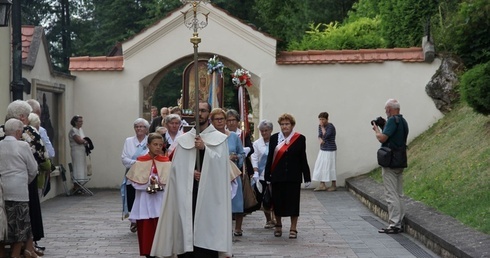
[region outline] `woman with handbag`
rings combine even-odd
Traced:
[[[269,153],[265,170],[265,180],[271,183],[272,195],[272,203],[276,220],[274,235],[276,237],[282,237],[282,217],[290,217],[291,223],[289,234],[290,239],[297,239],[297,223],[300,212],[300,193],[302,180],[308,184],[311,182],[310,171],[307,160],[306,149],[306,137],[294,131],[294,128],[296,123],[295,119],[292,115],[285,113],[278,118],[278,122],[282,131],[272,135],[270,139],[269,149]]]
[[[266,218],[266,223],[264,227],[265,229],[269,229],[274,228],[275,222],[272,215],[272,211],[270,208],[270,192],[269,186],[266,182],[264,178],[264,173],[268,155],[270,138],[273,130],[273,125],[271,121],[267,120],[261,120],[258,126],[259,132],[260,130],[261,137],[253,143],[253,147],[254,151],[251,156],[251,160],[254,172],[253,179],[256,187],[254,188],[256,192],[257,199],[262,206],[264,214]]]

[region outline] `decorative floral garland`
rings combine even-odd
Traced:
[[[251,77],[249,70],[241,69],[242,68],[238,69],[231,75],[233,84],[237,87],[246,85],[247,86],[249,87],[252,86]]]
[[[31,126],[25,126],[24,129],[21,140],[22,140],[28,143],[38,164],[45,162],[48,157],[48,155],[45,149],[44,145],[38,132]],[[6,137],[4,127],[4,125],[0,125],[0,141],[4,139]]]
[[[217,55],[214,55],[213,57],[209,59],[207,64],[208,74],[211,74],[216,71],[222,76],[224,67],[223,63],[220,61]]]

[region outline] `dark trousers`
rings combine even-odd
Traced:
[[[37,180],[38,176],[36,176],[34,180],[28,185],[29,201],[29,212],[33,237],[33,241],[38,241],[42,238],[44,238],[44,233],[42,217],[40,201],[38,193]]]
[[[135,189],[132,185],[128,184],[126,186],[126,193],[127,197],[128,211],[131,212],[132,208],[135,198]]]

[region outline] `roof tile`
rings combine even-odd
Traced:
[[[414,47],[410,48],[377,49],[344,50],[315,50],[301,51],[281,52],[275,62],[280,65],[314,64],[356,63],[379,63],[387,61],[418,62],[424,62],[423,51],[421,47]]]
[[[122,71],[124,68],[124,61],[123,56],[115,56],[111,57],[103,56],[92,57],[86,56],[80,57],[70,57],[70,63],[69,70],[72,71]]]

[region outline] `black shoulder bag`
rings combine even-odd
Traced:
[[[407,147],[405,144],[401,147],[397,147],[389,145],[391,146],[382,147],[378,150],[377,154],[378,164],[383,167],[398,168],[405,168],[408,166],[407,161]],[[408,135],[405,125],[403,122],[403,127],[405,139],[404,138],[405,143]],[[398,116],[395,116],[395,120],[397,129],[398,131],[398,126],[400,122]]]

